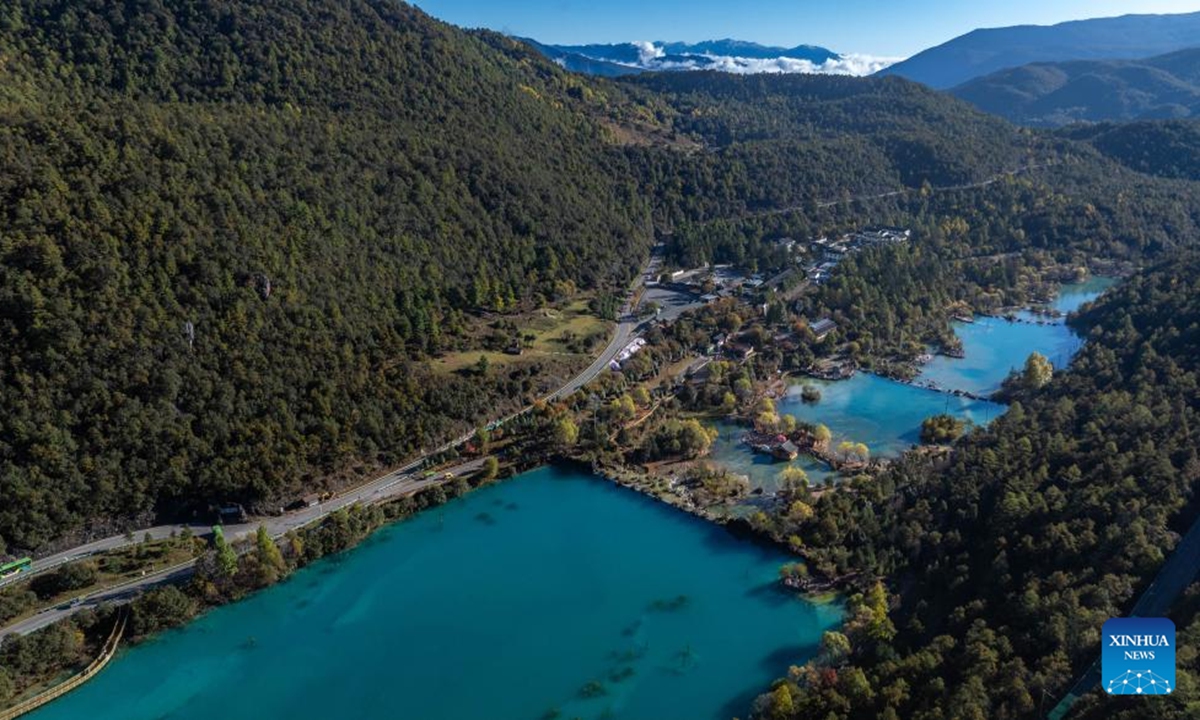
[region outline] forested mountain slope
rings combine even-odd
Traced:
[[[1141,60],[1101,60],[1030,64],[978,78],[952,89],[953,94],[974,104],[981,109],[1019,123],[1037,126],[1057,126],[1077,122],[1186,118],[1200,114],[1200,49],[1192,49]]]
[[[1134,170],[1159,177],[1200,180],[1200,120],[1177,120],[1173,121],[1146,121],[1127,123],[1105,123],[1068,128],[1059,132],[1063,136],[1088,143],[1110,158]]]
[[[777,270],[781,261],[778,237],[800,238],[871,224],[897,224],[915,229],[923,244],[936,245],[937,260],[926,255],[923,261],[939,267],[941,291],[949,290],[945,279],[963,270],[944,265],[958,257],[1049,252],[1061,262],[1085,262],[1088,257],[1136,257],[1194,241],[1200,187],[1190,183],[1164,182],[1125,169],[1086,143],[1072,141],[1065,132],[1058,135],[1018,128],[945,95],[897,78],[740,77],[710,73],[625,78],[618,84],[652,89],[678,113],[673,124],[713,148],[708,155],[671,154],[640,174],[669,178],[647,189],[658,197],[655,212],[662,226],[672,231],[667,249],[683,265],[736,262]],[[841,305],[858,305],[862,298],[843,292]],[[873,303],[870,309],[897,313],[900,308]]]
[[[585,288],[624,286],[649,244],[648,213],[592,116],[605,100],[523,46],[491,34],[470,35],[388,0],[268,0],[264,2],[186,2],[182,0],[16,0],[0,6],[0,149],[0,498],[0,543],[30,548],[87,517],[126,514],[183,503],[265,497],[358,459],[391,461],[490,411],[498,398],[521,394],[522,377],[467,381],[428,377],[415,360],[451,339],[466,312],[536,301],[564,284]]]
[[[648,191],[657,194],[660,223],[666,226],[739,215],[794,205],[923,186],[967,184],[1031,164],[1048,162],[1060,153],[1055,143],[1042,140],[943,94],[897,78],[854,78],[804,75],[738,76],[711,71],[623,78],[617,85],[652,91],[675,111],[674,130],[700,140],[711,152],[705,155],[657,154],[638,163],[640,176],[671,178],[651,185]]]
[[[284,502],[331,474],[394,463],[538,394],[537,363],[470,376],[430,372],[428,358],[445,350],[478,350],[472,326],[582,290],[610,295],[626,287],[655,234],[785,208],[816,208],[821,201],[979,182],[1025,166],[1064,163],[1080,178],[1115,178],[1116,165],[1069,139],[1033,134],[901,78],[739,77],[699,71],[612,81],[569,74],[524,45],[493,33],[463,33],[395,0],[56,0],[18,0],[0,6],[0,200],[0,498],[0,544],[30,549],[90,519],[157,513],[165,519],[217,501]],[[1098,202],[1078,221],[1099,191],[1084,183],[1048,214],[1032,242],[1060,247],[1090,227],[1095,248],[1162,248],[1161,227],[1188,228],[1185,199],[1156,185],[1141,195],[1175,197],[1174,206]],[[1003,207],[1005,217],[1023,213],[1024,197]]]
[[[1067,372],[1058,374],[1043,390],[1025,393],[992,425],[970,434],[944,463],[913,456],[854,492],[825,493],[808,519],[790,528],[829,573],[851,569],[885,574],[898,602],[888,618],[870,612],[857,614],[848,624],[852,654],[830,652],[781,681],[757,706],[763,718],[1031,718],[1043,715],[1098,653],[1102,621],[1125,613],[1193,521],[1200,517],[1195,492],[1200,476],[1200,256],[1186,251],[1129,280],[1073,322],[1090,340]],[[1195,715],[1188,692],[1180,692],[1139,717],[1183,718]],[[1193,687],[1197,679],[1185,672],[1180,687]],[[1194,669],[1194,657],[1181,656],[1181,668]]]

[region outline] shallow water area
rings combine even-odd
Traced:
[[[775,678],[815,654],[821,633],[841,622],[841,607],[801,601],[778,585],[778,567],[790,558],[662,504],[576,470],[544,467],[380,531],[358,549],[317,563],[284,583],[125,652],[92,682],[31,716],[35,720],[144,720],[414,718],[423,720],[538,719],[557,711],[564,717],[629,719],[680,717],[715,720],[745,715],[753,698]]]

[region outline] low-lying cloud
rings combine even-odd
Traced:
[[[821,74],[863,76],[875,73],[903,59],[854,53],[842,54],[817,46],[803,45],[794,48],[772,47],[733,40],[717,40],[693,44],[644,41],[576,46],[545,46],[562,54],[555,59],[560,65],[570,68],[582,58],[627,68],[631,71],[671,71],[712,70],[740,74]],[[580,68],[584,73],[597,71],[583,64]]]
[[[689,56],[677,59],[665,58],[659,55],[642,62],[641,66],[648,70],[715,70],[739,74],[780,73],[824,74],[863,76],[875,73],[897,62],[903,58],[881,57],[858,54],[849,54],[817,63],[810,60],[785,57],[764,59],[709,55]]]
[[[631,44],[637,48],[639,55],[639,64],[642,66],[647,66],[653,63],[656,59],[660,58],[665,54],[663,49],[648,41],[636,41]]]

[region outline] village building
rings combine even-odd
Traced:
[[[772,456],[779,460],[792,461],[798,457],[799,453],[799,447],[789,440],[785,441],[775,446],[772,450]]]
[[[611,360],[609,366],[612,371],[619,371],[623,363],[641,350],[646,344],[646,339],[638,337],[634,339]]]
[[[838,327],[836,322],[829,318],[821,318],[809,325],[809,328],[813,333],[818,341],[822,340]]]
[[[755,352],[754,347],[749,345],[735,342],[728,342],[725,346],[726,353],[735,359],[740,360],[745,360],[752,356]]]

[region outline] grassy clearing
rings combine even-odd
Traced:
[[[487,358],[489,368],[501,368],[523,360],[523,356],[517,356],[496,352],[475,350],[452,353],[448,353],[444,356],[430,361],[430,366],[437,371],[448,373],[458,372],[474,366],[478,363],[481,357]]]
[[[516,326],[516,334],[520,339],[523,351],[520,356],[493,350],[471,350],[449,353],[430,361],[430,366],[438,371],[448,373],[461,371],[476,365],[481,357],[486,358],[490,368],[501,368],[535,359],[542,360],[555,356],[572,356],[576,358],[595,354],[607,343],[614,324],[592,314],[588,308],[586,299],[581,299],[559,308],[546,308],[516,316],[502,318]],[[480,329],[481,338],[488,331]]]
[[[589,349],[583,346],[591,338],[601,338],[606,341],[612,331],[613,324],[591,314],[584,301],[578,301],[561,310],[546,309],[530,319],[528,328],[521,326],[522,333],[527,336],[532,335],[533,339],[530,343],[530,349],[536,352],[586,354],[579,351]]]

